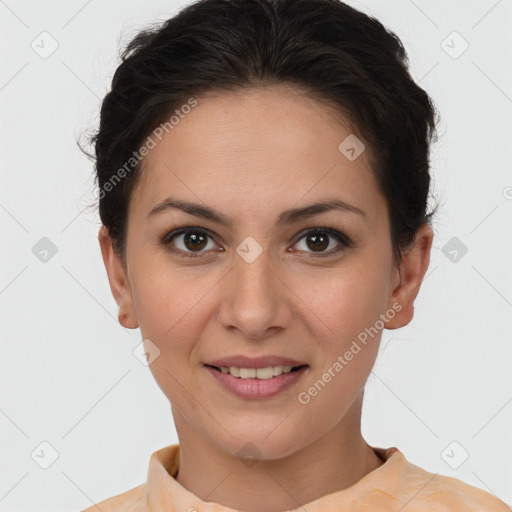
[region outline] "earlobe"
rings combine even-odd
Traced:
[[[412,247],[402,254],[402,260],[397,271],[400,279],[393,292],[390,298],[389,308],[395,304],[395,310],[400,309],[398,313],[386,323],[385,329],[396,329],[407,325],[412,319],[414,315],[414,302],[419,292],[424,277],[429,265],[431,248],[434,234],[432,228],[427,224],[423,224],[418,230]]]
[[[99,230],[98,236],[102,257],[107,273],[111,291],[115,300],[119,307],[118,316],[118,320],[124,327],[133,329],[138,327],[138,322],[133,302],[132,291],[129,282],[127,278],[126,271],[119,257],[113,248],[112,241],[109,235],[108,230],[104,225]]]

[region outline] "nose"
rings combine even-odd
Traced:
[[[239,331],[239,336],[252,340],[263,340],[276,334],[289,326],[292,318],[293,304],[293,295],[281,269],[281,276],[277,265],[272,264],[268,251],[264,250],[255,260],[249,263],[237,254],[234,254],[232,271],[218,284],[222,287],[221,296],[221,303],[218,316],[219,323],[225,329],[232,331]]]

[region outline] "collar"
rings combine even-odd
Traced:
[[[404,456],[396,447],[386,448],[371,447],[384,463],[380,467],[369,473],[349,488],[329,494],[308,503],[306,507],[299,507],[292,512],[303,512],[305,508],[310,512],[332,512],[342,510],[354,510],[353,503],[384,503],[384,501],[373,501],[372,496],[378,497],[400,495],[400,502],[403,506],[401,484],[404,471],[408,464]],[[203,501],[179,484],[175,478],[178,470],[180,459],[180,448],[178,443],[163,448],[153,453],[150,458],[146,488],[146,506],[147,512],[160,512],[164,510],[168,512],[180,511],[203,512],[240,512],[213,502]]]

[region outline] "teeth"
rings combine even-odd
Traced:
[[[293,366],[272,366],[274,367],[256,368],[220,367],[221,372],[225,374],[229,373],[231,375],[235,377],[246,379],[253,379],[255,378],[265,380],[282,374],[291,372]]]
[[[253,368],[240,368],[239,371],[239,377],[242,378],[246,379],[251,378],[255,378],[257,374],[257,369]]]

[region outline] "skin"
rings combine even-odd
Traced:
[[[170,401],[181,448],[181,459],[176,481],[202,499],[247,512],[289,510],[350,486],[383,464],[361,435],[361,415],[364,386],[377,357],[381,331],[305,406],[298,401],[298,394],[313,385],[361,333],[395,305],[402,306],[392,319],[386,316],[385,327],[392,330],[409,324],[414,315],[413,305],[429,263],[433,232],[425,223],[418,232],[413,247],[404,254],[400,265],[393,260],[387,204],[369,168],[369,150],[351,162],[337,148],[352,131],[336,118],[329,106],[284,85],[233,93],[209,94],[198,98],[198,105],[146,155],[141,175],[130,200],[126,244],[126,269],[115,253],[105,227],[100,229],[99,241],[113,296],[119,306],[119,322],[128,329],[140,327],[143,339],[149,339],[161,352],[149,366],[159,386]],[[274,354],[303,361],[310,366],[296,384],[275,397],[257,400],[240,398],[223,389],[202,364],[227,355],[255,356]],[[171,229],[184,226],[202,228],[212,234],[199,249],[203,256],[188,261],[158,243]],[[334,196],[363,210],[365,215],[332,210],[279,228],[275,224],[280,212]],[[223,212],[233,223],[231,229],[173,208],[148,219],[148,214],[161,200],[170,197],[202,204]],[[303,230],[327,226],[347,235],[355,244],[327,257],[315,256],[340,246],[335,236],[328,238],[329,245],[316,251]],[[264,251],[249,264],[235,250],[248,235],[254,238]],[[254,464],[245,464],[238,454],[249,442],[259,450]],[[173,247],[192,254],[195,248],[178,235]]]

